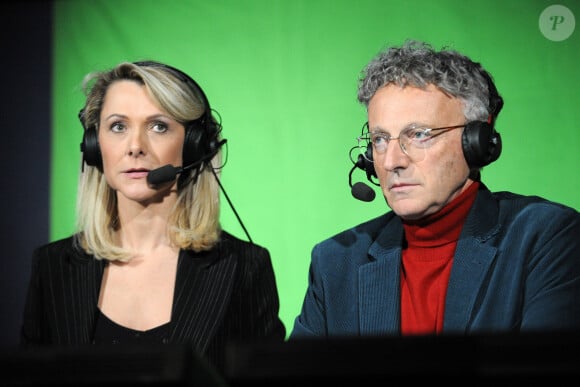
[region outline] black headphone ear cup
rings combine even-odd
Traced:
[[[467,124],[464,129],[462,136],[462,144],[464,156],[470,168],[481,168],[498,159],[501,152],[502,147],[500,134],[494,129],[493,125],[484,121],[474,121]]]
[[[365,165],[364,169],[366,172],[366,174],[369,181],[373,177],[377,177],[376,171],[375,170],[373,156],[372,149],[372,145],[368,143],[365,153],[366,158],[365,159]]]
[[[200,126],[198,121],[195,121],[186,127],[183,149],[182,155],[183,159],[183,165],[188,165],[192,164],[195,160],[196,155],[199,157],[201,151],[200,146],[202,140],[203,134],[203,130]]]
[[[83,159],[86,164],[90,166],[94,166],[101,170],[102,170],[102,158],[98,141],[98,136],[97,131],[93,128],[89,128],[84,131],[83,138],[81,145],[81,150],[83,154]]]
[[[364,156],[359,154],[356,165],[359,168],[365,171],[367,176],[367,179],[372,182],[371,177],[377,177],[376,172],[374,166],[372,150],[372,144],[368,144]]]
[[[194,121],[186,127],[183,151],[183,165],[186,166],[199,162],[201,160],[211,156],[207,161],[216,153],[219,149],[218,132],[217,126],[214,122],[204,123],[206,116],[204,115],[199,119]]]

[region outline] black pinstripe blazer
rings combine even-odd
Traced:
[[[180,250],[169,333],[169,343],[190,343],[195,351],[200,354],[219,369],[223,368],[226,348],[229,342],[268,340],[284,341],[285,328],[278,315],[279,301],[273,268],[268,250],[260,246],[243,241],[223,231],[221,242],[209,252],[196,253],[184,250]],[[88,344],[92,342],[98,310],[97,305],[103,271],[107,261],[94,259],[74,246],[73,236],[37,248],[33,254],[30,284],[27,295],[21,331],[21,342],[22,346],[47,345],[67,345]]]

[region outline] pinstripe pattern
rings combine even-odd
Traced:
[[[217,367],[222,368],[224,364],[225,349],[229,342],[247,340],[275,340],[282,342],[285,337],[285,328],[278,316],[279,302],[274,273],[269,253],[266,249],[238,239],[224,232],[221,242],[211,252],[197,253],[181,250],[179,258],[170,328],[170,343],[188,343]],[[74,249],[72,236],[37,248],[33,255],[31,278],[26,302],[21,334],[21,343],[26,346],[41,345],[66,345],[91,344],[97,313],[97,303],[105,262]]]

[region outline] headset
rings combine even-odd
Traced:
[[[183,158],[183,166],[188,166],[188,169],[193,166],[198,166],[197,171],[201,170],[209,164],[214,156],[225,142],[225,140],[219,141],[219,134],[221,130],[221,125],[216,121],[212,115],[212,109],[206,96],[199,84],[186,74],[180,70],[171,66],[159,62],[151,61],[139,61],[132,64],[142,67],[160,67],[168,70],[176,77],[188,85],[192,92],[199,97],[204,107],[204,112],[202,116],[185,124],[185,134],[182,158]],[[83,139],[80,146],[83,157],[83,162],[90,166],[96,166],[102,173],[102,157],[99,144],[97,131],[95,127],[86,127],[84,114],[85,106],[79,112],[79,119],[84,129]],[[183,183],[187,174],[182,174],[179,179],[179,183]]]
[[[464,156],[471,170],[478,169],[490,164],[499,158],[502,150],[502,143],[500,133],[495,130],[495,121],[503,106],[503,99],[499,94],[495,85],[490,75],[487,71],[483,70],[479,63],[475,63],[475,65],[487,84],[489,97],[489,116],[488,121],[472,121],[466,124],[462,136],[462,146]],[[364,156],[360,153],[355,166],[365,171],[369,181],[375,185],[380,185],[371,179],[377,177],[373,161],[372,144],[368,143]]]

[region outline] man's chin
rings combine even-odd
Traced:
[[[420,207],[411,203],[403,203],[399,202],[389,206],[399,217],[406,221],[414,221],[419,220],[429,215],[425,207]]]

